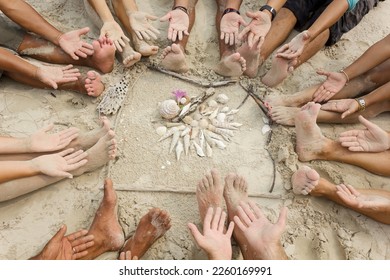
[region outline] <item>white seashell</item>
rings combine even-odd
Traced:
[[[210,147],[214,147],[215,146],[215,142],[214,141],[209,135],[207,131],[203,131],[206,142]]]
[[[182,131],[183,130],[184,130],[187,126],[183,124],[179,126],[178,125],[177,129]]]
[[[170,147],[169,153],[171,153],[175,147],[178,142],[178,141],[180,137],[180,131],[176,131],[173,135],[173,136]]]
[[[170,123],[166,123],[165,126],[169,128],[173,127],[177,127],[182,125],[182,123],[178,123],[168,122]]]
[[[224,121],[225,123],[226,115],[225,113],[218,113],[216,118],[219,122],[223,123]]]
[[[198,127],[199,126],[199,122],[195,120],[193,120],[190,125],[193,127]]]
[[[240,127],[244,124],[233,122],[231,122],[230,125],[231,125],[238,128],[239,127]]]
[[[229,123],[234,121],[234,119],[233,115],[229,115],[231,116],[227,116],[225,120],[225,122],[229,122]]]
[[[222,140],[224,139],[219,135],[209,130],[207,130],[206,133],[208,135],[213,139]]]
[[[181,141],[179,140],[176,147],[176,156],[177,160],[180,160],[181,153],[182,153],[184,149],[183,150],[183,145]]]
[[[200,121],[202,119],[202,115],[198,113],[194,113],[193,118],[195,120]]]
[[[193,118],[189,116],[187,116],[183,118],[182,121],[186,124],[190,125],[193,120]]]
[[[238,109],[233,109],[231,110],[227,113],[226,114],[227,116],[235,114],[240,110]]]
[[[213,153],[211,146],[207,143],[206,144],[206,153],[207,157],[212,157],[212,153]]]
[[[180,100],[180,104],[184,105],[187,104],[188,100],[186,97],[182,97]]]
[[[226,147],[225,143],[223,141],[214,139],[216,146],[220,149],[225,149]]]
[[[191,127],[186,127],[182,132],[180,136],[183,137],[188,134],[189,134],[190,130],[191,132]]]
[[[216,101],[221,104],[226,104],[229,100],[228,96],[224,94],[220,94],[216,97]]]
[[[157,141],[159,142],[168,138],[176,132],[178,131],[178,128],[177,127],[173,127],[167,130],[167,132]]]
[[[221,113],[225,113],[229,112],[230,108],[229,110],[229,107],[225,106],[227,107],[223,107],[220,111]]]
[[[237,130],[238,128],[234,126],[229,123],[219,122],[219,121],[214,119],[213,121],[212,119],[212,124],[216,127],[226,129]]]
[[[215,93],[215,89],[211,87],[212,88],[208,88],[206,91],[206,96],[210,96],[214,94]]]
[[[193,142],[193,143],[195,147],[197,155],[201,157],[205,157],[205,155],[201,147],[194,141]]]
[[[207,108],[208,107],[204,104],[200,104],[202,105],[199,105],[198,110],[200,114],[204,114],[204,113]]]
[[[204,146],[204,143],[205,139],[203,130],[200,130],[199,135],[199,140],[200,146],[203,150]]]
[[[209,100],[207,103],[209,107],[217,107],[218,105],[217,101],[213,100]]]
[[[215,133],[220,135],[224,135],[233,137],[234,135],[234,134],[231,130],[219,128],[214,126],[215,125],[209,125],[207,129]]]
[[[191,103],[188,103],[188,104],[184,106],[180,112],[179,117],[180,117],[186,114],[189,110],[191,106]]]
[[[199,132],[199,127],[193,127],[193,129],[191,131],[191,137],[189,138],[194,139],[198,136]]]
[[[183,139],[184,145],[184,150],[186,155],[188,155],[190,144],[190,135],[188,134],[186,135],[185,135]]]
[[[263,135],[270,131],[271,131],[271,127],[268,125],[264,125],[262,128],[262,133]]]
[[[162,102],[160,106],[160,115],[165,119],[172,119],[178,115],[180,110],[180,108],[174,100],[170,99]]]
[[[207,127],[209,124],[208,120],[204,118],[205,119],[201,119],[199,122],[199,127],[202,129],[207,128]]]
[[[156,133],[160,136],[166,135],[165,134],[167,131],[167,127],[165,126],[161,126],[156,128]]]
[[[218,114],[219,108],[216,109],[210,114],[209,119],[211,120],[215,118],[216,118],[216,117]]]
[[[265,124],[269,124],[269,119],[264,117],[262,117],[263,123]]]

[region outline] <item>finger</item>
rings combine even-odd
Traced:
[[[213,219],[213,212],[214,212],[212,207],[209,207],[207,211],[204,219],[203,226],[204,230],[206,229],[210,229],[211,227],[211,223]]]
[[[66,237],[71,243],[72,247],[77,245],[79,244],[73,244],[72,242],[81,237],[85,236],[88,232],[88,231],[83,229],[68,235]]]
[[[93,48],[92,50],[83,46],[79,49],[81,51],[88,56],[88,55],[92,55],[94,52]]]
[[[158,17],[153,15],[147,14],[145,14],[145,17],[150,20],[154,21],[158,19]]]
[[[225,44],[229,44],[230,36],[230,34],[229,33],[225,33],[225,35],[224,40]]]
[[[68,158],[70,159],[65,158],[67,162],[68,165],[75,164],[76,164],[81,161],[85,159],[88,155],[88,153],[86,152],[84,152],[81,150],[79,151],[73,154],[75,155],[71,157],[73,158]]]
[[[352,114],[353,112],[352,111],[348,109],[347,111],[346,109],[346,111],[342,113],[341,118],[342,119],[343,119],[348,116]]]
[[[65,160],[68,161],[73,159],[84,153],[84,151],[82,150],[78,150],[74,152],[65,156],[64,157]]]
[[[59,135],[62,140],[64,140],[68,141],[69,138],[72,138],[72,140],[77,137],[78,133],[79,133],[79,129],[74,127],[72,127],[67,129],[66,129],[60,132]]]
[[[82,42],[82,47],[86,49],[88,49],[88,51],[92,51],[91,55],[92,53],[93,55],[94,49],[93,45],[86,42]]]
[[[117,51],[118,50],[120,52],[124,51],[123,50],[121,46],[117,40],[115,40],[114,43],[114,45]]]
[[[142,31],[141,33],[142,37],[146,40],[150,40],[150,36],[148,35],[146,31]]]
[[[359,122],[365,126],[368,130],[383,130],[380,127],[364,118],[362,115],[359,115],[358,120],[359,118]]]
[[[348,148],[350,151],[355,152],[363,152],[364,150],[364,148],[360,146],[352,146]]]
[[[282,53],[289,49],[289,45],[287,44],[284,45],[280,48],[278,49],[276,53],[279,54],[277,53]]]
[[[226,233],[226,235],[229,239],[231,237],[233,232],[234,228],[235,225],[233,221],[232,220],[229,224],[228,229]]]
[[[259,42],[257,46],[257,48],[259,51],[262,46],[265,40],[265,37],[263,36],[261,36],[259,40]]]
[[[239,34],[239,40],[242,40],[247,34],[251,29],[251,27],[249,26],[245,27]]]
[[[54,124],[52,123],[40,129],[39,132],[45,132],[45,133],[50,131],[54,128]]]
[[[71,64],[68,65],[61,68],[63,70],[61,71],[66,71],[72,69],[73,67],[73,65]],[[77,70],[79,69],[75,68],[73,69],[77,69]]]
[[[321,70],[317,70],[316,73],[320,75],[323,75],[328,77],[330,74],[330,72],[326,71],[319,69]]]
[[[180,42],[183,38],[183,33],[184,32],[180,31],[178,33],[178,39]]]
[[[88,251],[83,251],[81,252],[75,253],[72,257],[73,260],[75,260],[85,257],[87,254],[88,256]]]
[[[176,41],[177,39],[177,32],[179,32],[175,29],[174,28],[172,35],[172,41]]]
[[[143,39],[142,35],[140,31],[135,31],[136,35],[137,35],[138,39],[143,40]]]
[[[149,38],[153,38],[155,41],[157,38],[158,37],[154,34],[156,33],[154,33],[150,30],[147,30],[145,31],[149,36]]]
[[[248,36],[248,44],[250,48],[252,48],[254,43],[254,35],[251,31]]]
[[[126,45],[122,38],[121,38],[119,39],[118,40],[119,44],[123,47],[127,46]]]
[[[218,228],[219,223],[221,218],[222,213],[222,209],[219,207],[217,207],[215,211],[215,212],[212,222],[211,229],[217,230]]]
[[[287,209],[286,207],[282,207],[282,209],[281,209],[277,223],[276,222],[277,226],[281,229],[284,229],[286,224],[287,216]]]
[[[248,23],[241,17],[240,16],[238,23],[239,21],[239,24],[244,26],[248,26]]]
[[[247,225],[250,225],[251,224],[251,220],[248,216],[244,209],[243,209],[241,205],[237,207],[237,213],[241,221]]]
[[[68,165],[69,166],[65,169],[68,171],[73,171],[83,166],[87,163],[87,160],[85,159],[83,160],[82,160],[74,164]],[[65,174],[66,173],[68,178],[73,178],[73,175],[69,173],[66,172],[62,172]]]
[[[154,26],[150,26],[149,29],[157,35],[160,34],[160,31],[156,28]]]
[[[170,20],[171,16],[170,12],[169,14],[168,12],[166,15],[160,18],[161,23],[162,22],[165,22],[169,20]]]
[[[119,256],[119,260],[126,260],[126,252],[121,252]]]
[[[251,222],[255,221],[258,218],[262,218],[263,217],[263,213],[262,215],[261,211],[257,211],[260,213],[260,216],[256,217],[252,209],[257,208],[257,206],[252,204],[252,206],[249,205],[248,203],[240,202],[240,205],[243,210],[244,212],[245,210],[245,215],[247,216],[250,221]],[[252,208],[253,205],[254,208]],[[243,221],[246,222],[246,220]]]
[[[189,228],[192,235],[198,244],[199,244],[199,239],[200,241],[203,236],[201,235],[203,234],[201,234],[196,226],[197,225],[195,225],[191,223],[188,224],[188,228]]]
[[[253,210],[257,218],[259,218],[264,219],[265,217],[263,213],[259,207],[258,208],[257,204],[252,201],[249,201],[249,205]]]
[[[358,136],[360,131],[358,130],[350,130],[348,131],[347,131],[340,133],[340,138],[343,137],[341,138],[348,137],[356,137]]]
[[[242,231],[244,232],[247,228],[247,227],[241,220],[238,216],[234,216],[233,221],[234,219],[234,224]]]
[[[84,35],[88,33],[90,29],[89,27],[84,27],[84,28],[77,30],[77,32],[79,36]]]
[[[235,42],[235,35],[233,32],[231,35],[230,33],[230,37],[229,44],[231,46],[233,46]]]
[[[346,186],[352,195],[356,196],[357,197],[361,195],[360,192],[357,191],[352,185],[348,184],[346,184]]]
[[[172,40],[173,36],[173,28],[169,27],[168,32],[168,39],[172,41],[174,40]]]
[[[94,241],[87,241],[79,245],[73,247],[74,251],[78,253],[82,252],[86,250],[94,245]]]
[[[63,151],[62,151],[59,153],[57,154],[59,155],[63,157],[64,157],[69,154],[73,152],[75,150],[72,148],[68,148],[70,149],[67,149]]]
[[[224,230],[225,225],[226,217],[227,216],[225,211],[222,211],[221,214],[219,221],[218,228],[217,230],[220,232],[223,232]]]
[[[65,235],[67,230],[67,226],[66,225],[62,225],[55,235],[52,238],[53,242],[54,240],[60,242],[61,240]]]

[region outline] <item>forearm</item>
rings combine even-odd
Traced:
[[[390,82],[389,82],[385,84],[373,91],[363,97],[365,101],[367,107],[373,104],[381,103],[390,101]]]
[[[27,30],[31,31],[37,34],[58,46],[59,43],[58,40],[63,33],[58,30],[44,19],[35,9],[25,2],[21,0],[16,0],[12,1],[2,0],[0,3],[0,10],[12,20]]]
[[[0,136],[0,154],[13,154],[30,153],[32,152],[30,148],[30,142],[28,137],[24,138],[18,138],[10,137]]]
[[[239,10],[242,3],[242,0],[239,1],[235,0],[227,0],[226,3],[225,9],[226,8],[230,8],[234,9]]]
[[[329,28],[337,22],[343,15],[348,9],[348,2],[345,0],[333,0],[322,13],[320,16],[313,24],[308,30],[311,40],[315,38],[324,31]]]
[[[12,180],[22,178],[29,177],[40,174],[40,171],[36,168],[32,162],[33,161],[0,161],[0,183],[3,183]]]
[[[368,49],[354,62],[343,70],[346,72],[350,79],[352,79],[360,75],[377,66],[390,58],[390,35],[388,35],[384,38],[373,45]]]
[[[174,7],[179,6],[180,6],[184,7],[188,9],[189,7],[189,0],[175,0],[174,3]]]
[[[114,18],[109,9],[107,5],[105,0],[88,0],[88,1],[91,6],[95,11],[103,22],[115,21],[114,20]]]
[[[8,51],[4,49],[0,48],[0,69],[11,73],[18,73],[22,74],[27,77],[34,78],[36,78],[38,67],[15,55]]]
[[[278,12],[283,6],[285,4],[286,0],[268,0],[267,3],[267,5],[271,6],[273,8]]]
[[[271,244],[259,252],[259,259],[264,260],[287,260],[289,259],[280,241],[276,244],[272,245]]]
[[[138,11],[138,8],[134,0],[126,0],[128,1],[123,1],[124,6],[126,11],[129,12],[134,12]]]

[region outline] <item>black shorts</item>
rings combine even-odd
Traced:
[[[283,7],[291,11],[297,19],[297,22],[294,28],[298,31],[306,30],[319,18],[322,13],[333,0],[287,0]],[[375,6],[376,6],[379,0],[360,0],[354,9],[345,13],[334,25],[330,27],[330,35],[326,45],[330,46],[336,43],[341,37],[345,33],[354,28],[369,11]]]

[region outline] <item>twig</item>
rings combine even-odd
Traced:
[[[172,76],[187,82],[195,84],[202,87],[219,87],[228,85],[232,83],[236,83],[238,81],[233,79],[213,82],[207,82],[188,77],[184,76],[172,71],[166,70],[154,65],[148,65],[147,67],[152,70],[153,70]]]

